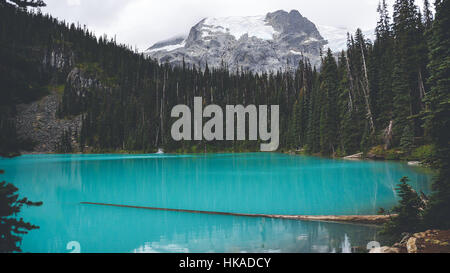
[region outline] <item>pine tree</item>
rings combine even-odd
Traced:
[[[433,24],[431,38],[429,42],[430,54],[430,62],[428,66],[430,73],[429,83],[432,88],[426,97],[426,102],[428,106],[428,110],[424,113],[425,127],[432,140],[435,147],[435,154],[434,156],[438,170],[438,174],[435,179],[433,185],[434,194],[431,199],[429,211],[427,211],[426,218],[427,223],[437,228],[450,228],[450,90],[450,59],[449,55],[450,41],[450,1],[442,1],[438,0],[435,4],[436,10],[435,20]]]
[[[386,1],[387,0],[382,0],[379,4],[377,10],[377,11],[379,15],[379,20],[377,23],[376,32],[377,40],[385,37],[389,35],[391,31],[390,20],[390,18],[388,8]]]
[[[393,106],[394,126],[394,142],[398,144],[404,129],[408,122],[408,117],[419,113],[418,104],[420,104],[419,86],[418,79],[421,66],[418,54],[418,45],[423,37],[418,28],[419,18],[418,12],[413,0],[396,0],[394,7],[394,25],[393,25],[395,40],[395,45],[394,49],[395,55],[395,64],[393,72],[393,84],[394,102]],[[414,131],[416,132],[418,125],[414,120]]]
[[[335,153],[337,147],[338,117],[337,105],[336,104],[338,96],[337,92],[338,90],[338,77],[337,64],[330,48],[323,62],[321,76],[322,79],[320,89],[321,102],[320,123],[320,140],[321,152],[326,155],[329,155]]]
[[[412,150],[414,143],[414,133],[412,129],[412,126],[408,124],[408,125],[405,126],[402,136],[400,140],[400,146],[404,151],[409,152]]]
[[[373,50],[370,59],[369,76],[370,74],[371,92],[371,103],[374,107],[374,112],[376,127],[382,129],[386,128],[392,119],[393,115],[393,103],[392,76],[394,67],[394,57],[393,53],[394,45],[394,40],[389,13],[386,2],[383,0],[378,9],[380,19],[377,25],[376,32],[376,39],[374,43]]]
[[[32,202],[25,198],[19,199],[19,195],[17,193],[18,189],[14,185],[4,182],[0,182],[0,253],[21,252],[20,243],[22,240],[22,236],[32,230],[40,228],[39,227],[26,222],[25,223],[21,217],[18,221],[14,216],[20,212],[23,206],[41,206],[43,202]],[[4,173],[1,169],[0,174]]]
[[[392,209],[392,213],[396,214],[398,215],[385,225],[383,231],[382,229],[382,234],[386,235],[395,241],[399,240],[402,233],[406,232],[413,233],[417,232],[421,230],[423,226],[422,217],[422,213],[424,206],[424,204],[417,193],[408,183],[409,179],[407,177],[403,177],[400,181],[396,190],[400,198],[399,205],[398,205]],[[379,210],[383,212],[383,209]]]
[[[430,29],[432,25],[433,20],[433,16],[431,10],[430,5],[428,0],[424,0],[423,11],[423,22],[424,24],[426,29]]]

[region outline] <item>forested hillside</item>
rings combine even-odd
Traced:
[[[120,150],[150,152],[162,147],[169,151],[193,152],[202,151],[232,151],[258,150],[258,143],[247,141],[224,142],[220,141],[175,142],[171,139],[170,128],[174,120],[170,118],[170,111],[176,104],[186,104],[193,108],[193,96],[203,96],[204,104],[233,105],[280,105],[280,147],[284,150],[303,149],[306,153],[343,156],[361,151],[368,152],[372,147],[379,146],[379,150],[398,148],[393,154],[410,154],[430,141],[420,113],[428,109],[430,104],[423,100],[430,89],[428,84],[429,72],[427,68],[429,51],[428,43],[432,38],[432,17],[428,3],[422,15],[412,0],[396,0],[392,20],[383,1],[379,8],[380,17],[376,31],[376,42],[367,41],[360,30],[348,37],[348,50],[340,53],[324,52],[320,69],[312,67],[305,59],[296,72],[280,72],[269,74],[255,74],[245,71],[228,71],[226,67],[201,70],[195,67],[160,65],[105,36],[96,37],[84,26],[64,23],[44,14],[27,12],[0,2],[0,65],[2,150],[22,149],[25,141],[16,139],[13,119],[17,103],[29,102],[40,98],[59,85],[64,89],[58,112],[59,119],[82,115],[82,128],[76,135],[79,144],[74,148],[66,133],[61,135],[61,151],[116,151]]]

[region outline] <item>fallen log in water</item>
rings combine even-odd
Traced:
[[[81,202],[81,204],[88,205],[106,206],[115,207],[128,208],[139,209],[154,210],[165,211],[180,212],[200,214],[223,215],[229,216],[246,217],[261,218],[284,219],[294,220],[311,221],[341,222],[364,224],[373,224],[377,225],[387,223],[391,218],[397,215],[356,215],[334,216],[316,216],[294,215],[281,215],[259,214],[232,213],[226,212],[202,211],[197,210],[175,209],[161,208],[151,207],[135,206],[123,205],[100,203],[85,202]]]
[[[363,153],[358,153],[356,154],[347,156],[342,159],[351,160],[359,160],[363,159]]]

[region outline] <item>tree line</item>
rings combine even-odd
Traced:
[[[424,98],[428,89],[428,42],[433,18],[428,3],[423,16],[412,0],[395,2],[393,20],[389,16],[385,0],[379,6],[380,19],[376,29],[376,39],[373,43],[365,38],[360,30],[347,38],[348,49],[339,53],[324,52],[320,69],[310,65],[307,59],[303,60],[295,71],[281,71],[259,74],[241,70],[229,71],[225,65],[217,68],[186,67],[172,67],[166,64],[160,64],[105,36],[97,37],[84,26],[64,23],[38,12],[29,12],[6,6],[2,8],[1,44],[2,64],[2,106],[6,112],[14,113],[13,103],[33,100],[45,93],[47,84],[66,84],[61,106],[58,112],[60,117],[83,115],[83,126],[79,136],[81,145],[73,148],[83,151],[87,146],[99,150],[121,150],[150,152],[160,148],[172,151],[184,151],[257,150],[258,142],[174,142],[170,136],[170,111],[177,103],[192,106],[194,96],[204,97],[204,104],[233,105],[241,104],[280,105],[280,148],[285,149],[302,149],[308,153],[340,156],[368,150],[374,146],[383,145],[387,148],[403,147],[405,151],[427,142],[428,135],[423,128],[424,123],[419,114],[427,108]],[[98,80],[102,83],[92,86],[81,92],[66,82],[67,74],[75,67],[79,68],[81,77]],[[43,56],[58,56],[59,52],[66,64],[56,69],[43,66]],[[2,126],[9,132],[8,139],[14,139],[13,126],[3,113]]]

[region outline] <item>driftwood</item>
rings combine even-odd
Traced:
[[[344,159],[351,160],[361,160],[363,157],[363,153],[359,153],[355,154],[344,157]]]
[[[337,222],[342,222],[362,224],[375,224],[373,225],[383,224],[389,221],[391,218],[397,215],[355,215],[333,216],[317,216],[295,215],[281,215],[259,214],[232,213],[226,212],[203,211],[195,210],[176,209],[160,208],[152,207],[134,206],[111,204],[101,203],[83,202],[80,203],[86,205],[91,205],[104,206],[137,209],[179,212],[201,214],[220,215],[229,216],[244,217],[263,218],[282,219],[291,220],[314,221]]]

